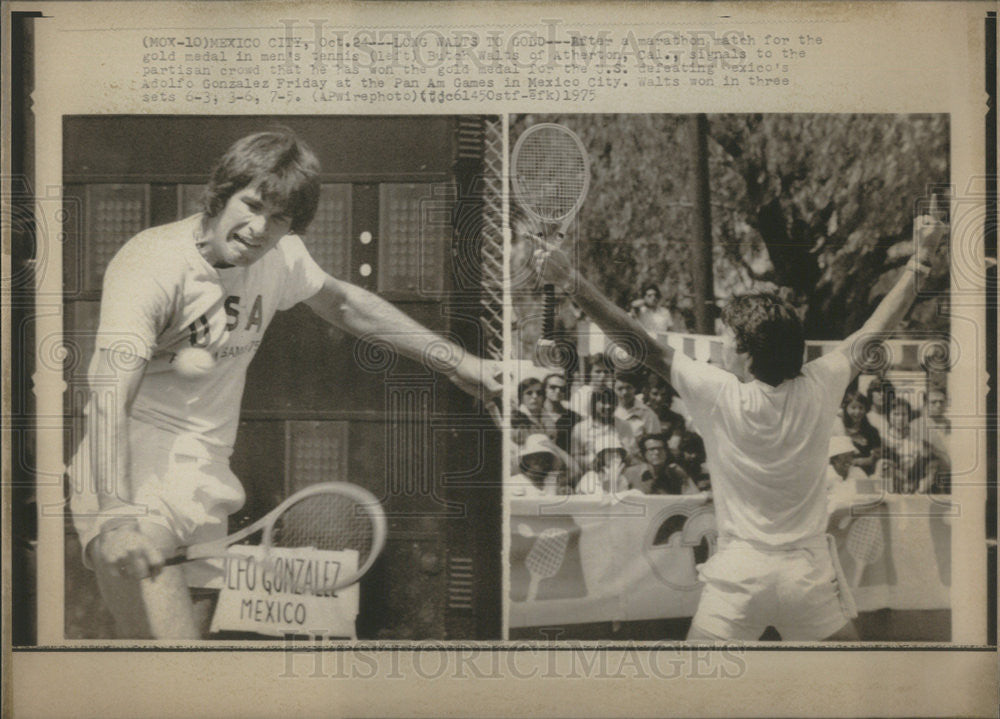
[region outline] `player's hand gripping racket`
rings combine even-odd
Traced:
[[[344,482],[328,482],[312,485],[291,495],[266,515],[249,526],[222,539],[188,546],[166,561],[167,566],[197,559],[226,556],[231,546],[261,532],[261,546],[268,548],[307,548],[332,551],[355,550],[359,554],[355,571],[341,571],[331,585],[322,589],[332,592],[354,584],[372,567],[384,545],[387,531],[385,515],[380,503],[371,493],[357,485]]]
[[[543,123],[531,127],[521,134],[513,148],[510,169],[515,200],[526,214],[542,223],[549,241],[560,242],[582,205],[589,187],[590,177],[588,156],[579,137],[567,127],[553,123]],[[550,344],[554,341],[555,318],[555,287],[547,283],[544,287],[543,341]]]

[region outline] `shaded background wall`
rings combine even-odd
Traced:
[[[101,282],[106,265],[123,242],[142,230],[199,212],[202,187],[214,164],[236,138],[279,124],[290,128],[315,150],[323,167],[320,209],[303,239],[316,261],[329,273],[377,293],[426,326],[450,336],[478,355],[483,353],[478,256],[483,239],[483,166],[488,131],[499,123],[492,117],[291,117],[104,116],[66,118],[64,125],[64,291],[68,414],[77,419],[86,400],[85,376],[98,318]],[[401,638],[467,638],[500,636],[500,487],[499,436],[474,401],[422,365],[396,357],[384,345],[359,342],[299,306],[276,316],[249,370],[232,466],[247,488],[247,505],[229,521],[231,531],[263,515],[287,494],[314,482],[338,479],[362,485],[382,500],[390,520],[387,549],[362,584],[358,637]],[[80,566],[78,544],[70,527],[66,547],[66,632],[68,637],[108,636],[109,626],[90,574]],[[67,453],[80,438],[78,421],[67,437]]]

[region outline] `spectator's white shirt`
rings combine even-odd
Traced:
[[[804,365],[800,376],[775,388],[756,380],[744,384],[734,375],[716,366],[692,360],[678,351],[673,358],[672,383],[692,415],[694,426],[705,440],[719,534],[773,546],[789,545],[824,533],[827,525],[825,470],[828,463],[828,444],[838,407],[853,373],[848,360],[842,353],[833,352]]]
[[[620,405],[615,408],[614,414],[615,418],[628,423],[635,437],[639,437],[645,434],[653,434],[661,431],[661,424],[655,413],[637,398],[631,409],[627,409]]]
[[[543,489],[538,488],[531,480],[528,476],[522,473],[510,476],[509,484],[509,495],[512,497],[519,497],[536,498],[556,495],[555,485],[547,478]]]
[[[652,309],[645,305],[640,305],[637,310],[638,319],[649,334],[655,337],[659,334],[669,331],[672,327],[672,319],[670,311],[664,307],[656,307]]]
[[[584,418],[590,418],[590,400],[594,390],[589,384],[585,384],[575,389],[570,399],[569,409]]]

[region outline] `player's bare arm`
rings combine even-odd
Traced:
[[[160,551],[139,529],[135,508],[129,503],[132,497],[129,470],[130,456],[128,442],[129,413],[148,363],[142,358],[117,354],[112,350],[102,349],[95,353],[89,370],[92,385],[96,385],[99,377],[101,390],[93,394],[88,435],[94,438],[95,446],[107,450],[92,452],[92,476],[97,483],[97,495],[102,518],[100,532],[88,549],[92,561],[99,563],[120,575],[138,579],[157,572],[164,560]]]
[[[484,401],[499,395],[502,389],[500,382],[501,370],[497,363],[480,358],[445,340],[376,295],[355,285],[327,276],[321,290],[304,302],[322,318],[358,337],[377,336],[391,344],[399,354],[424,363],[434,354],[436,366],[448,368],[445,373],[454,384],[464,391]]]
[[[626,335],[639,344],[642,363],[669,383],[674,351],[671,347],[658,343],[643,327],[640,323],[602,294],[600,290],[573,268],[566,253],[550,245],[545,245],[534,254],[535,270],[544,281],[552,283],[568,293],[587,315],[608,335]]]
[[[932,255],[948,233],[948,226],[936,217],[936,198],[932,203],[931,214],[918,217],[915,221],[913,231],[914,253],[896,284],[884,298],[861,329],[849,336],[838,345],[837,350],[847,356],[851,363],[855,375],[861,372],[860,360],[865,354],[859,351],[859,344],[882,338],[898,326],[916,299],[919,277],[930,275]]]

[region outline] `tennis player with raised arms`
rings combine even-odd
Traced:
[[[608,335],[630,334],[642,349],[640,360],[674,387],[692,415],[695,428],[705,439],[719,535],[718,552],[698,570],[704,588],[687,639],[757,641],[768,626],[774,626],[786,641],[857,640],[852,599],[826,531],[828,520],[824,478],[829,437],[843,393],[862,368],[867,342],[883,338],[900,323],[915,299],[917,276],[928,273],[931,254],[945,236],[948,227],[931,214],[917,218],[913,232],[915,252],[898,281],[860,330],[841,342],[834,351],[803,365],[804,341],[802,324],[793,308],[772,294],[735,297],[723,311],[723,367],[693,360],[656,340],[571,266],[565,254],[547,245],[535,253],[536,268],[543,280],[561,286]]]
[[[359,337],[381,337],[403,355],[419,361],[440,349],[444,340],[370,292],[326,274],[312,259],[299,236],[309,225],[318,206],[320,165],[313,152],[290,131],[280,129],[246,136],[232,145],[215,168],[206,190],[204,212],[178,222],[148,229],[126,243],[109,264],[104,281],[96,346],[89,370],[92,397],[86,411],[86,435],[70,467],[72,511],[87,563],[93,570],[120,637],[197,638],[205,635],[222,569],[218,559],[164,566],[179,548],[226,537],[228,516],[244,505],[245,491],[229,467],[247,369],[275,312],[303,302],[321,317]],[[456,385],[486,401],[500,393],[499,368],[454,346],[448,376]]]

